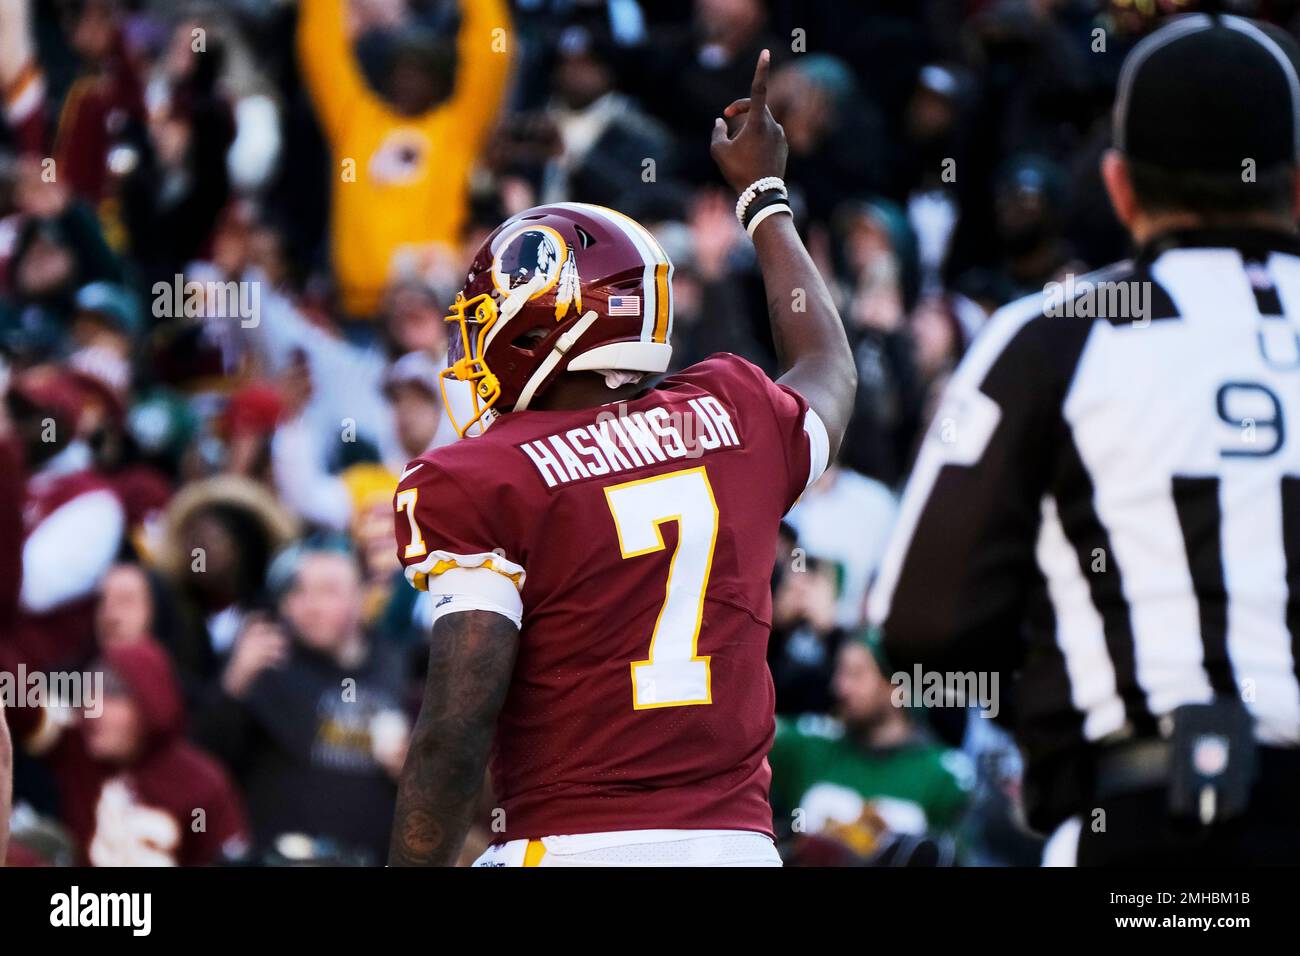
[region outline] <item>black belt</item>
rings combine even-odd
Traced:
[[[1100,800],[1165,786],[1169,778],[1172,750],[1168,741],[1161,739],[1145,739],[1107,747],[1099,752],[1096,763],[1095,796]]]
[[[1103,798],[1164,786],[1168,779],[1171,751],[1170,743],[1162,739],[1145,739],[1104,748],[1097,754],[1095,796]],[[1261,777],[1267,777],[1271,786],[1277,786],[1300,793],[1300,749],[1261,745],[1258,750]]]
[[[1170,782],[1172,746],[1166,739],[1151,738],[1080,750],[1041,762],[1030,761],[1025,778],[1025,807],[1031,827],[1041,833],[1050,833],[1067,818],[1086,811],[1100,801],[1167,788]],[[1261,745],[1257,748],[1258,774],[1251,799],[1258,811],[1279,819],[1294,819],[1300,815],[1300,749]]]

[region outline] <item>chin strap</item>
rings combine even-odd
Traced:
[[[598,318],[598,314],[594,310],[588,312],[570,329],[562,335],[551,351],[526,382],[512,411],[522,411],[527,409],[537,390],[577,341]]]

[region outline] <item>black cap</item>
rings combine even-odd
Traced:
[[[1244,159],[1253,160],[1257,169],[1300,160],[1300,49],[1291,37],[1275,27],[1236,16],[1191,14],[1173,18],[1137,45],[1127,57],[1121,72],[1113,116],[1115,146],[1133,160],[1172,169],[1205,172],[1242,172]]]

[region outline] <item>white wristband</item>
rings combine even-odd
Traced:
[[[783,197],[787,196],[786,186],[782,178],[773,176],[761,178],[752,183],[741,193],[736,206],[736,215],[739,222],[744,225],[744,215],[749,206],[760,192],[775,189],[780,191]]]
[[[772,205],[764,207],[755,214],[747,227],[748,236],[752,239],[759,224],[774,213],[787,213],[793,215],[791,207],[784,203],[773,203]]]

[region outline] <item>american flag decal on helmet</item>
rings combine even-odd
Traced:
[[[641,313],[641,296],[611,296],[608,300],[608,306],[607,315],[612,316],[635,316]]]

